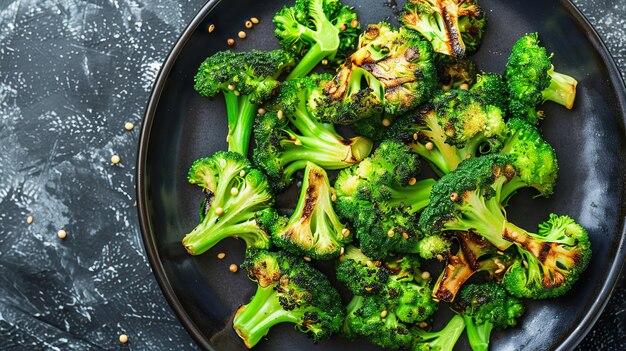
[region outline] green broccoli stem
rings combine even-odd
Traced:
[[[401,205],[410,207],[409,213],[414,213],[420,211],[428,205],[430,200],[430,193],[432,188],[436,182],[433,178],[429,178],[418,181],[414,184],[403,187],[394,187],[390,188],[391,198],[386,202],[393,206]]]
[[[384,100],[385,89],[381,82],[372,74],[364,69],[360,67],[353,65],[351,69],[353,71],[350,75],[348,87],[346,92],[344,95],[344,100],[349,98],[363,89],[362,84],[362,79],[365,78],[368,86],[375,94],[381,97],[381,101]]]
[[[503,185],[501,192],[501,201],[504,206],[506,206],[510,198],[520,189],[528,186],[529,185],[520,178],[517,174],[513,178]]]
[[[474,322],[471,316],[462,315],[466,325],[466,331],[469,343],[473,351],[488,351],[488,349],[490,338],[490,334],[493,328],[493,324],[486,320],[483,324],[478,325],[474,323]]]
[[[435,172],[440,176],[449,173],[455,169],[462,160],[455,147],[445,142],[446,139],[444,130],[439,124],[433,112],[424,119],[429,130],[424,130],[420,132],[432,142],[434,147],[429,150],[422,144],[418,142],[415,142],[411,144],[412,151],[423,157],[431,163],[434,167]]]
[[[184,237],[183,244],[188,252],[192,255],[198,255],[203,253],[210,249],[223,239],[230,237],[241,239],[245,241],[247,248],[255,247],[260,248],[267,247],[269,240],[267,233],[260,228],[256,220],[252,219],[241,223],[220,225],[222,222],[217,221],[217,216],[206,216],[203,221]]]
[[[251,348],[257,344],[269,331],[271,327],[277,324],[285,322],[297,323],[301,319],[292,311],[287,311],[282,308],[273,286],[269,286],[265,288],[258,286],[255,295],[249,304],[240,307],[234,318],[233,327],[236,332],[242,339],[247,347]]]
[[[547,72],[551,78],[549,87],[542,91],[543,99],[555,102],[570,110],[573,106],[576,95],[576,90],[577,82],[573,77],[554,71],[554,66]]]
[[[228,127],[228,134],[227,138],[228,146],[228,150],[239,153],[247,157],[251,134],[254,121],[257,111],[258,105],[250,102],[250,96],[246,95],[241,96],[237,96],[235,92],[230,90],[223,93],[226,103]]]
[[[416,334],[424,340],[416,344],[414,349],[420,350],[423,343],[428,345],[427,349],[431,349],[441,351],[452,351],[458,339],[465,328],[465,322],[463,317],[459,315],[455,315],[442,330],[435,332],[430,332],[420,331]]]

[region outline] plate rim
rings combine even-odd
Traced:
[[[215,6],[223,0],[209,0],[198,12],[185,28],[167,55],[158,73],[149,96],[144,115],[138,143],[135,178],[138,216],[142,239],[151,269],[168,303],[185,329],[199,346],[205,350],[218,351],[207,339],[202,331],[192,320],[177,297],[167,276],[159,255],[150,220],[150,210],[148,206],[148,183],[145,178],[150,134],[161,95],[170,72],[189,39]],[[555,351],[573,350],[589,332],[605,308],[615,287],[626,257],[626,187],[622,188],[620,215],[621,236],[616,252],[616,256],[609,269],[606,280],[589,309],[573,332],[565,338]],[[619,70],[604,42],[582,12],[569,0],[559,0],[559,2],[581,29],[585,30],[584,34],[601,58],[609,73],[609,80],[616,94],[616,101],[622,116],[621,125],[622,133],[626,124],[626,86]],[[626,172],[622,183],[626,185]]]

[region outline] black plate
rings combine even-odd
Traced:
[[[624,168],[626,95],[618,71],[598,36],[570,2],[552,0],[494,1],[480,0],[488,11],[490,26],[481,49],[474,59],[483,70],[501,72],[514,41],[524,33],[538,31],[543,42],[555,54],[554,63],[558,70],[578,78],[579,84],[575,108],[571,112],[553,104],[546,104],[546,119],[543,123],[544,135],[556,148],[561,168],[555,195],[549,199],[530,199],[530,193],[521,193],[510,206],[510,218],[531,230],[551,212],[569,214],[589,230],[594,254],[589,267],[571,292],[562,298],[529,303],[527,313],[517,328],[493,334],[493,350],[570,350],[580,341],[600,314],[607,301],[623,263],[625,251],[624,210]],[[185,233],[195,227],[201,195],[196,188],[186,183],[186,172],[192,161],[226,147],[226,118],[222,99],[208,100],[193,91],[193,77],[200,62],[216,51],[227,49],[226,40],[242,29],[244,20],[253,16],[261,18],[261,24],[248,31],[248,39],[238,41],[235,50],[270,49],[277,47],[271,18],[284,1],[229,0],[208,2],[184,32],[162,67],[149,102],[140,141],[138,161],[138,207],[146,250],[158,281],[173,309],[195,340],[205,349],[232,350],[246,349],[231,328],[233,311],[252,296],[255,286],[240,272],[234,275],[228,271],[229,263],[241,263],[244,247],[242,242],[227,240],[202,256],[192,257],[186,253],[180,242]],[[273,327],[268,339],[259,343],[256,350],[377,350],[363,341],[354,344],[336,337],[316,346],[289,325]],[[388,0],[344,1],[355,5],[362,23],[396,20]],[[227,252],[226,259],[220,261],[216,257],[217,252]],[[469,349],[462,336],[458,349]],[[210,35],[207,28],[212,22],[217,26]]]

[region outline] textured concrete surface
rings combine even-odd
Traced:
[[[128,334],[131,341],[122,348],[142,350],[194,349],[195,345],[171,311],[155,281],[145,257],[134,207],[134,162],[139,129],[148,94],[162,62],[181,31],[205,0],[102,0],[80,1],[58,0],[1,0],[0,5],[0,224],[0,350],[61,350],[120,349],[119,334]],[[575,0],[576,4],[600,33],[624,74],[626,69],[626,4],[623,0]],[[580,350],[622,350],[626,348],[626,290],[623,278],[601,319],[581,345]],[[61,227],[67,231],[68,237],[62,240],[55,235]],[[112,165],[110,159],[115,153],[121,157],[120,165]],[[124,129],[126,121],[136,125],[132,132]],[[33,216],[32,225],[25,222],[29,215]]]

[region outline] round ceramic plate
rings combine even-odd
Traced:
[[[546,139],[555,147],[561,168],[555,193],[550,199],[531,199],[532,192],[521,192],[509,206],[509,217],[516,223],[532,229],[551,212],[570,215],[588,229],[592,243],[593,255],[590,265],[571,292],[558,299],[529,302],[526,314],[516,328],[492,334],[492,350],[570,350],[581,340],[601,312],[614,285],[624,258],[624,188],[625,140],[624,125],[626,105],[624,85],[614,64],[598,36],[573,5],[566,1],[548,0],[526,0],[504,1],[480,0],[489,17],[489,26],[481,50],[473,58],[484,71],[502,72],[513,43],[523,34],[537,31],[547,49],[555,54],[553,62],[557,69],[578,79],[578,96],[572,111],[553,104],[545,104],[546,117],[542,124]],[[148,105],[139,148],[138,167],[138,207],[146,250],[158,281],[168,301],[193,338],[206,350],[244,350],[244,346],[232,329],[232,317],[238,306],[249,301],[256,287],[242,272],[230,273],[227,266],[243,261],[244,243],[228,239],[203,255],[196,257],[189,256],[181,244],[182,237],[197,224],[197,212],[202,193],[186,182],[186,173],[192,161],[226,148],[227,129],[223,99],[205,99],[193,91],[193,78],[199,64],[209,55],[228,48],[225,39],[236,36],[247,18],[258,17],[262,22],[248,32],[248,39],[237,41],[234,51],[278,48],[271,19],[285,1],[228,0],[208,2],[184,32],[161,69]],[[290,325],[280,325],[273,328],[266,339],[256,345],[255,350],[378,350],[361,339],[353,342],[336,337],[315,345]],[[343,1],[355,6],[362,24],[384,20],[396,23],[395,0]],[[462,336],[457,349],[470,349]],[[227,252],[225,260],[215,258],[218,252]],[[217,27],[213,33],[206,31],[211,23]],[[333,268],[321,265],[327,271]]]

